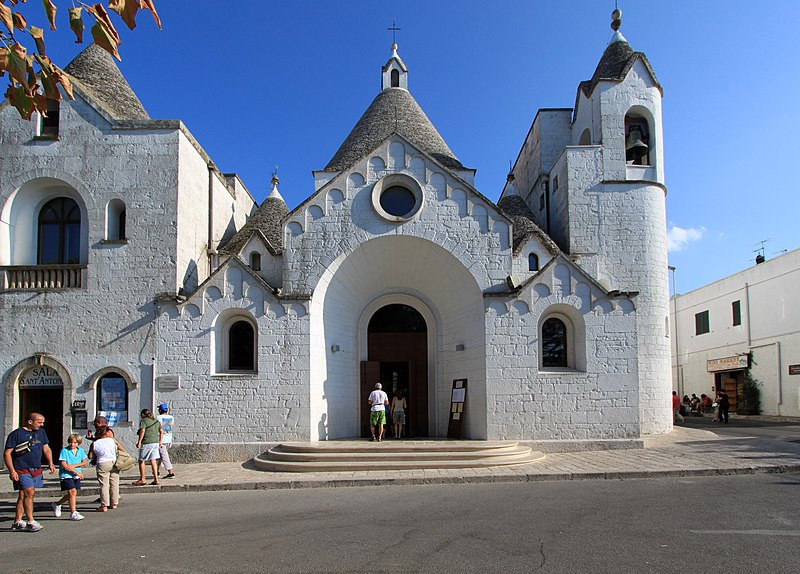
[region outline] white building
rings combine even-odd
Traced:
[[[731,411],[735,413],[741,394],[741,387],[747,370],[760,383],[761,413],[769,415],[800,416],[800,301],[797,297],[797,289],[800,284],[800,248],[685,294],[671,297],[673,387],[681,394],[707,394],[713,397],[713,389],[724,388],[732,400]]]
[[[180,419],[176,439],[191,459],[232,448],[245,441],[318,440],[360,436],[364,431],[366,391],[378,380],[408,397],[411,436],[445,436],[452,416],[451,389],[454,380],[468,380],[462,431],[465,438],[571,441],[633,438],[671,430],[665,205],[660,86],[646,57],[616,32],[591,79],[579,84],[574,108],[539,110],[497,204],[473,187],[474,170],[461,164],[409,92],[410,74],[395,47],[381,71],[382,89],[327,165],[316,171],[309,198],[289,211],[274,179],[272,194],[258,207],[235,176],[221,174],[181,122],[151,120],[110,58],[92,45],[65,70],[75,78],[76,101],[62,101],[56,122],[29,124],[5,103],[0,108],[0,270],[3,282],[0,297],[0,367],[4,431],[9,432],[27,410],[38,409],[68,433],[79,420],[69,412],[74,400],[85,401],[90,420],[99,411],[118,412],[120,420],[137,420],[138,410],[166,401]]]

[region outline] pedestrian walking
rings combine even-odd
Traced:
[[[370,430],[372,436],[370,440],[381,442],[383,437],[386,420],[386,407],[389,403],[388,396],[382,389],[381,383],[376,383],[375,388],[370,394],[368,398],[368,403],[370,407]],[[378,431],[376,440],[376,426]]]
[[[54,474],[56,470],[53,464],[53,460],[48,438],[44,429],[45,417],[39,413],[33,412],[28,415],[26,423],[9,434],[6,440],[4,454],[4,462],[12,481],[14,490],[18,491],[14,522],[11,529],[17,531],[38,532],[43,526],[34,519],[34,506],[35,488],[43,488],[42,456],[46,459],[50,474]],[[24,513],[26,520],[22,519]]]
[[[97,417],[94,422],[97,431],[94,435],[94,440],[89,450],[89,457],[96,466],[97,479],[100,486],[100,505],[96,510],[100,512],[105,512],[109,509],[116,509],[119,503],[119,471],[115,470],[114,466],[120,446],[115,438],[112,430],[108,427],[106,417]]]
[[[58,518],[62,513],[62,506],[65,502],[69,503],[71,521],[83,520],[84,516],[77,511],[77,494],[81,487],[81,482],[84,477],[82,467],[88,464],[88,458],[84,450],[79,447],[83,438],[77,434],[70,434],[67,441],[67,446],[61,450],[59,457],[59,474],[61,489],[65,494],[57,501],[52,504],[54,516]]]
[[[674,424],[677,422],[684,423],[685,419],[680,412],[681,406],[681,400],[676,391],[672,391],[672,396],[673,423]]]
[[[140,486],[147,484],[145,476],[145,463],[149,461],[153,475],[153,481],[151,484],[156,485],[160,484],[158,473],[158,461],[160,457],[159,451],[162,443],[163,434],[163,430],[160,423],[149,409],[143,409],[140,414],[141,420],[138,432],[139,438],[137,444],[137,448],[139,448],[139,468],[140,476],[138,480],[133,482],[133,485]]]
[[[728,394],[723,389],[720,393],[718,398],[719,410],[719,418],[720,422],[727,424],[729,419],[729,406],[730,406]]]
[[[156,418],[159,422],[163,431],[161,446],[159,450],[160,457],[159,462],[159,476],[162,465],[168,474],[163,478],[171,479],[175,477],[173,470],[173,466],[170,459],[169,452],[172,443],[173,437],[174,419],[173,415],[169,413],[169,408],[167,404],[163,403],[158,405],[159,414]]]

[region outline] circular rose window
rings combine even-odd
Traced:
[[[386,220],[396,222],[402,222],[410,220],[420,211],[423,201],[423,194],[420,185],[411,177],[404,174],[392,174],[375,183],[372,196],[373,208]]]

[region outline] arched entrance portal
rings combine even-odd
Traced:
[[[406,398],[407,406],[405,436],[428,436],[428,327],[424,318],[417,310],[408,305],[395,303],[383,306],[371,316],[367,330],[367,361],[362,362],[361,377],[361,396],[366,397],[377,381],[381,383],[390,400],[400,391]],[[361,410],[361,437],[369,437],[369,409],[364,406]],[[391,437],[391,423],[388,416],[385,437]]]
[[[64,418],[63,407],[63,380],[56,370],[49,366],[41,365],[28,369],[19,378],[19,427],[27,423],[28,415],[32,412],[37,412],[45,416],[45,428],[55,458],[63,445],[62,422]]]

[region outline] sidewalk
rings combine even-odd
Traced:
[[[548,454],[542,462],[517,466],[478,469],[303,473],[276,473],[257,470],[252,465],[233,462],[176,465],[176,479],[162,480],[160,486],[134,486],[130,484],[139,477],[135,468],[122,474],[121,491],[124,495],[136,493],[274,489],[395,485],[542,481],[565,480],[643,478],[769,473],[800,471],[800,442],[751,437],[726,438],[709,431],[677,426],[670,434],[644,438],[645,449],[593,451]],[[37,498],[60,496],[58,479],[45,473],[45,488],[37,492]],[[17,499],[5,470],[0,477],[0,500]],[[80,497],[96,496],[98,492],[93,470],[89,470]]]

